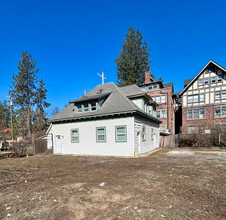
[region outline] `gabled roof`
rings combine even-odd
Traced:
[[[212,60],[210,60],[201,70],[194,78],[190,81],[180,93],[179,95],[182,95],[193,83],[203,72],[210,64],[212,64],[216,66],[223,71],[226,72],[226,69],[221,66]]]
[[[192,78],[190,79],[188,79],[184,80],[184,88],[194,79]]]
[[[164,83],[163,86],[165,88],[173,88],[173,82],[169,82],[171,83]]]
[[[161,121],[151,115],[144,112],[135,104],[128,98],[129,95],[133,95],[134,93],[143,94],[145,93],[136,86],[119,87],[112,83],[108,83],[106,84],[97,86],[92,90],[86,94],[86,98],[83,97],[79,99],[78,98],[79,102],[86,100],[90,98],[96,97],[97,94],[100,90],[104,94],[109,94],[99,110],[91,112],[82,113],[76,114],[74,112],[74,103],[77,103],[77,99],[71,103],[64,109],[48,120],[51,122],[58,121],[75,120],[84,119],[88,119],[96,117],[101,117],[111,115],[115,115],[131,113],[135,113],[160,123]],[[137,91],[135,93],[133,89]]]

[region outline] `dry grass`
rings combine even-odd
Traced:
[[[179,153],[170,153],[166,150],[157,153],[149,157],[134,159],[102,157],[47,156],[0,160],[0,219],[15,219],[226,219],[226,189],[225,185],[226,175],[226,154],[217,154],[198,150],[180,149],[172,149],[168,151],[186,151]]]

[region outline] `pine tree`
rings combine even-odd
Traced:
[[[26,131],[22,132],[25,133],[31,138],[32,138],[33,131],[32,126],[32,107],[33,107],[35,103],[34,101],[36,93],[36,88],[35,84],[37,83],[37,78],[36,74],[38,73],[39,69],[36,69],[35,65],[36,67],[35,59],[31,57],[33,56],[26,51],[24,52],[23,52],[21,56],[21,60],[19,61],[18,70],[19,70],[17,75],[13,73],[13,80],[14,80],[12,84],[10,94],[12,98],[13,103],[18,106],[22,110],[18,112],[23,114],[26,112],[27,119],[27,123],[23,124],[23,126],[23,128],[24,126]],[[23,119],[23,123],[24,123],[24,116],[20,115]]]
[[[45,88],[45,84],[42,78],[39,82],[39,87],[37,89],[35,100],[36,107],[36,111],[35,118],[36,118],[35,122],[35,126],[37,130],[42,130],[44,126],[45,122],[45,115],[46,117],[45,108],[46,108],[50,106],[50,105],[51,104],[46,101],[47,97],[47,89]]]
[[[150,70],[150,65],[151,61],[149,59],[149,53],[150,49],[148,49],[147,44],[147,43],[143,41],[143,37],[142,35],[138,30],[136,31],[131,27],[130,27],[125,40],[124,40],[122,45],[123,49],[120,51],[120,55],[117,57],[115,61],[117,65],[117,78],[119,86],[124,86],[134,84],[140,85],[140,84],[144,83],[144,76],[145,72]]]

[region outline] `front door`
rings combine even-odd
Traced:
[[[62,148],[62,144],[61,135],[55,135],[56,145],[56,153],[61,153],[62,149],[60,148]]]

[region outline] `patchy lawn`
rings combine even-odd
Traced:
[[[212,219],[226,219],[226,151],[217,152],[174,148],[170,150],[165,150],[148,157],[144,157],[136,159],[105,157],[91,157],[57,156],[51,155],[47,156],[0,160],[0,219],[115,219]]]

